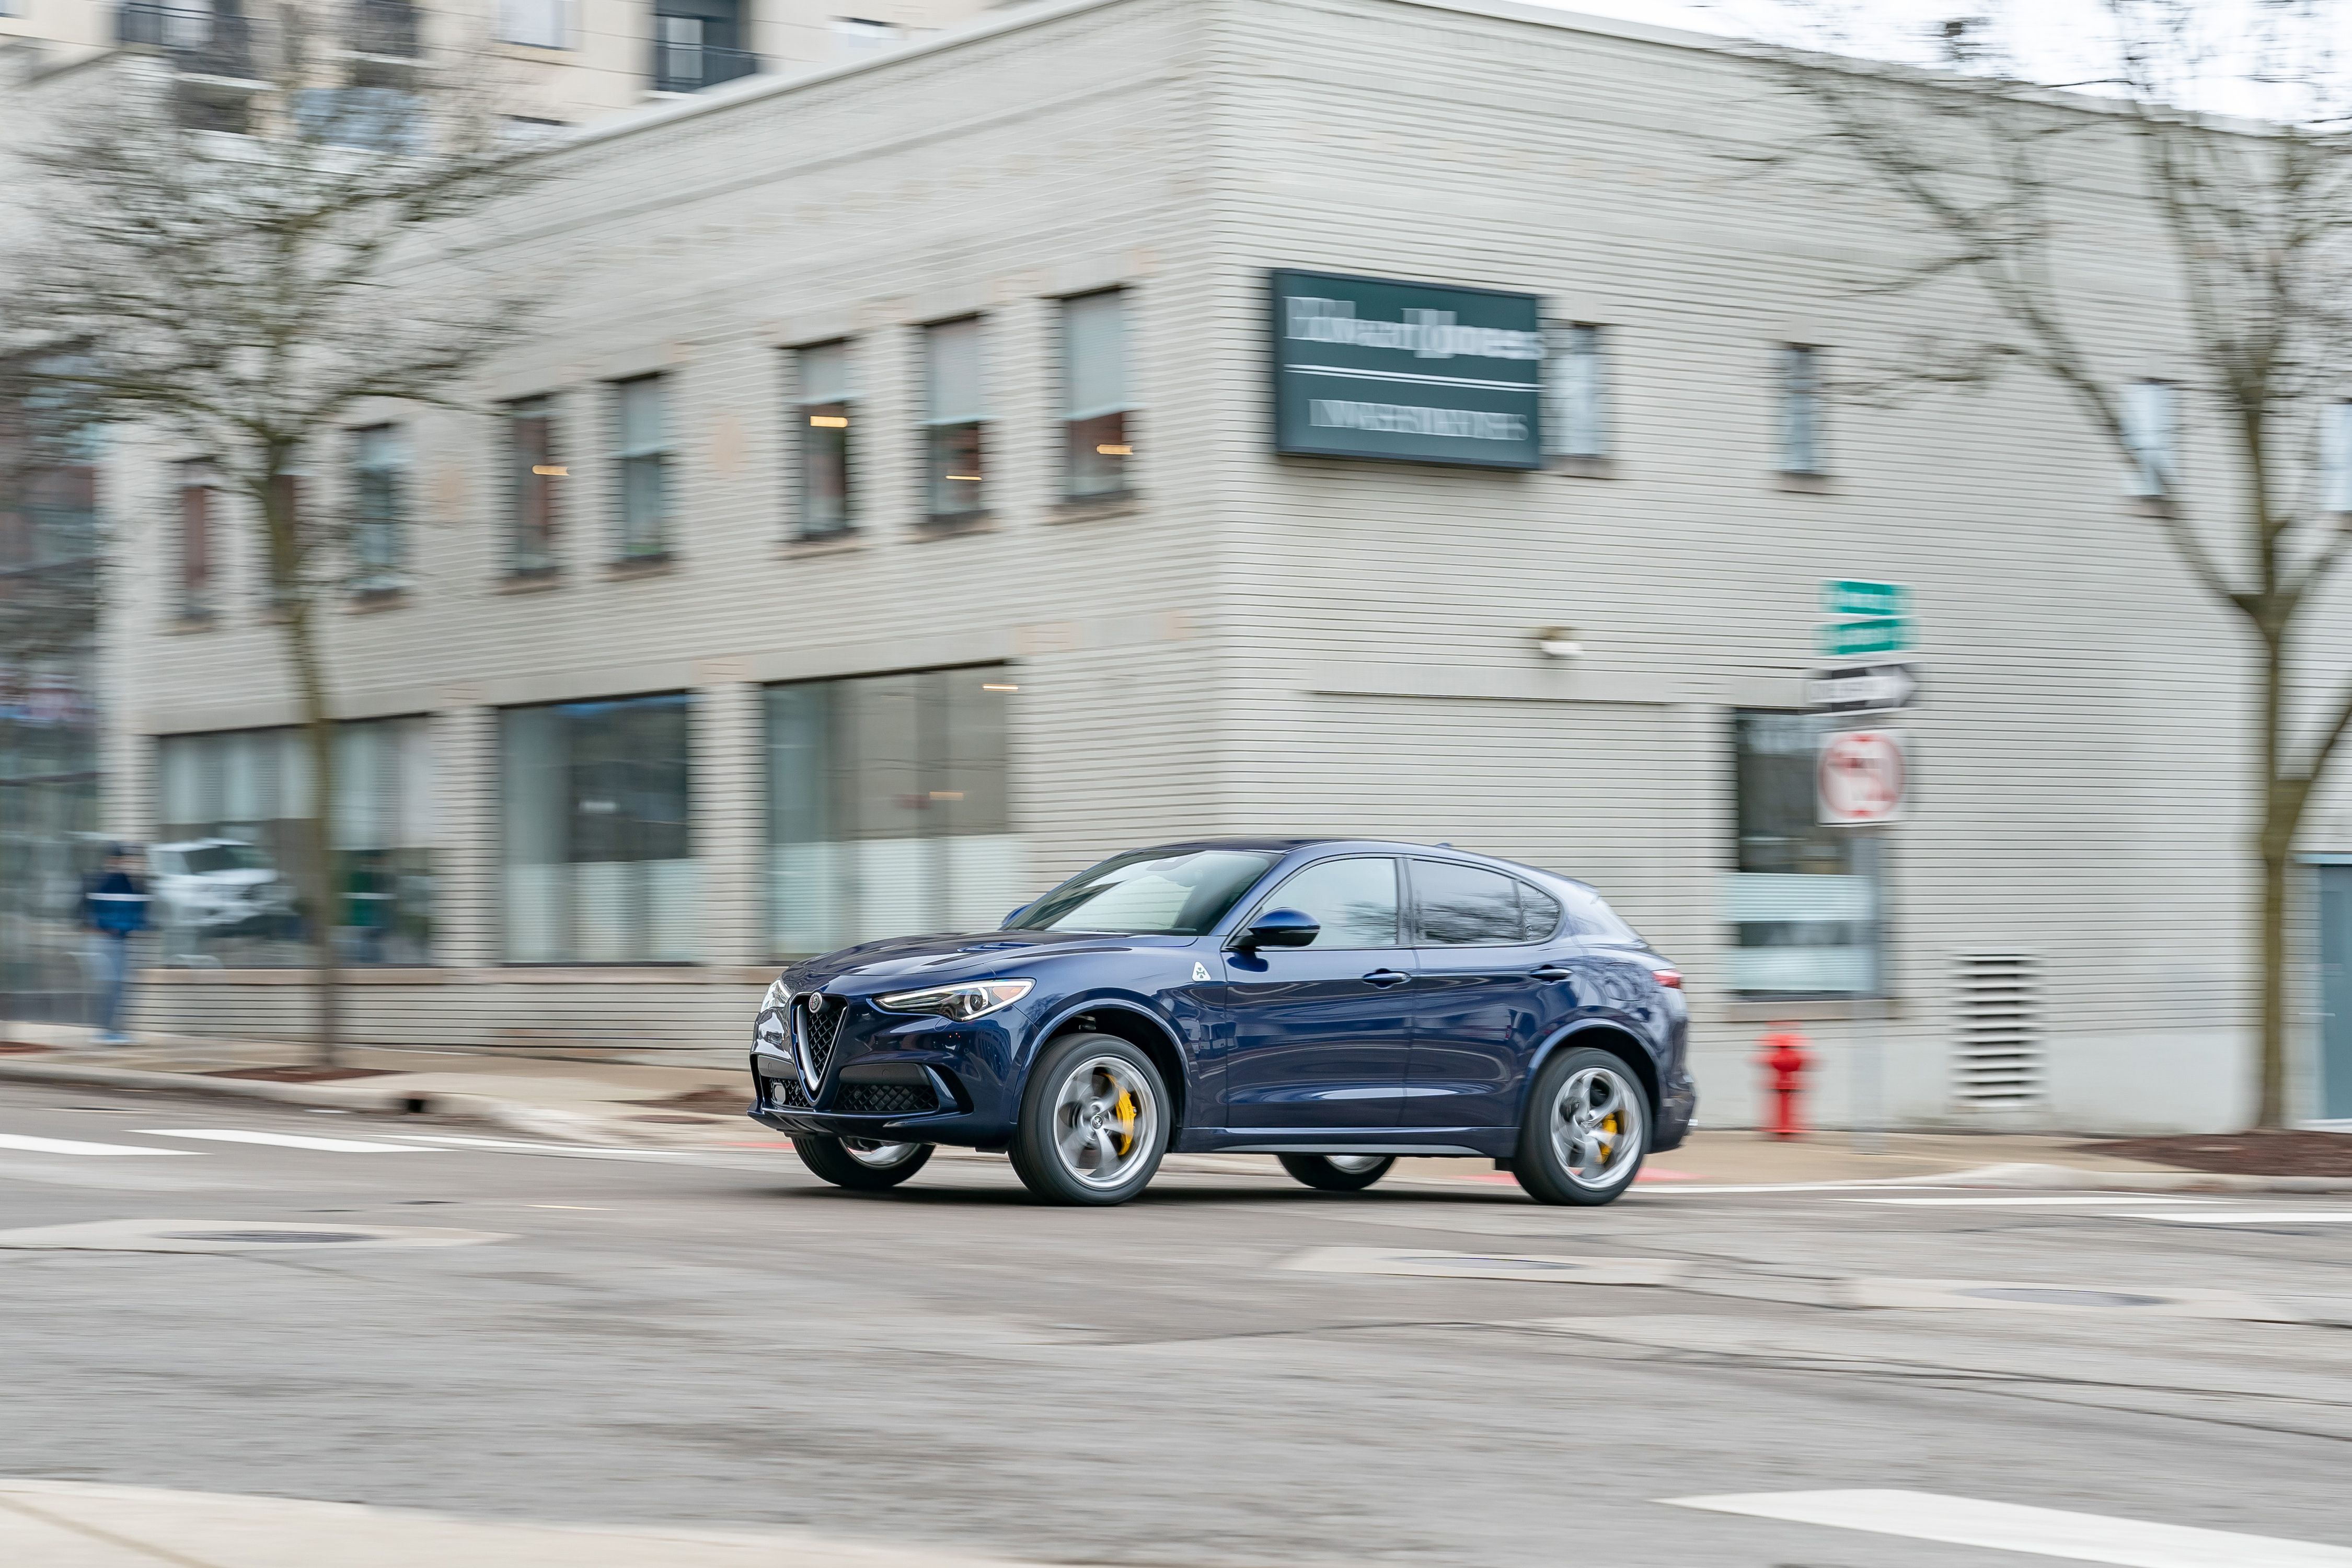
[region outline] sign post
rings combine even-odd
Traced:
[[[1816,770],[1818,821],[1853,832],[1850,869],[1873,890],[1869,942],[1879,994],[1857,1018],[1852,1094],[1856,1146],[1878,1152],[1884,1115],[1883,1062],[1885,1021],[1889,1006],[1885,979],[1889,892],[1885,878],[1885,826],[1903,819],[1908,801],[1910,761],[1906,732],[1881,721],[1915,705],[1919,690],[1915,661],[1916,639],[1909,588],[1902,584],[1833,578],[1822,582],[1816,649],[1827,666],[1807,682],[1813,710],[1832,720],[1821,737]]]

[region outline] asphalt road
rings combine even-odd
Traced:
[[[1503,1184],[1402,1185],[1335,1196],[1252,1175],[1165,1174],[1142,1202],[1106,1212],[1034,1206],[1000,1161],[940,1159],[897,1194],[853,1197],[819,1184],[748,1121],[740,1147],[662,1153],[544,1149],[460,1127],[14,1085],[0,1092],[0,1230],[133,1221],[231,1252],[36,1248],[0,1235],[0,1476],[372,1503],[487,1519],[793,1529],[838,1539],[1057,1563],[1256,1565],[1391,1562],[1523,1568],[2020,1564],[2049,1555],[1827,1522],[1696,1510],[1664,1500],[1880,1489],[2335,1545],[2352,1562],[2352,1201],[1644,1187],[1605,1211],[1541,1210]],[[254,1241],[268,1224],[329,1237],[459,1230],[458,1245],[355,1247]],[[336,1150],[192,1136],[221,1131],[368,1145]],[[2260,1544],[2210,1561],[2262,1563]]]

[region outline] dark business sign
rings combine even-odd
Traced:
[[[1305,271],[1276,270],[1271,275],[1277,452],[1517,468],[1541,468],[1540,406],[1543,345],[1538,296]]]

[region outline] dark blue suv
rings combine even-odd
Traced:
[[[873,942],[789,966],[769,990],[755,1025],[753,1117],[786,1133],[814,1173],[841,1186],[876,1191],[904,1182],[940,1143],[1005,1152],[1029,1189],[1051,1202],[1111,1205],[1139,1193],[1167,1151],[1270,1152],[1306,1184],[1332,1191],[1369,1187],[1402,1154],[1491,1158],[1542,1203],[1601,1205],[1626,1191],[1647,1152],[1678,1144],[1695,1110],[1680,977],[1584,883],[1447,847],[1371,841],[1228,838],[1137,850],[1106,860],[1018,910],[996,932]]]

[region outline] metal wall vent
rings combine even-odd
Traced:
[[[2037,1104],[2043,1097],[2043,1068],[2038,963],[2031,955],[2012,953],[1960,954],[1957,960],[1958,1019],[1956,1098],[1962,1108],[1998,1109]]]

